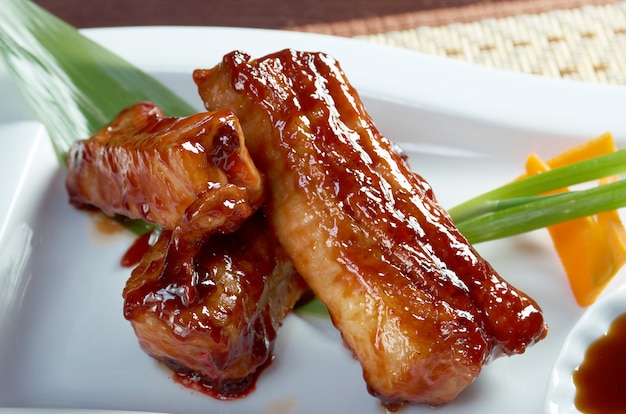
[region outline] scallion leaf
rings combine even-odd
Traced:
[[[626,206],[626,179],[616,182],[583,190],[560,193],[552,195],[527,198],[520,202],[513,199],[509,200],[513,206],[455,223],[457,227],[472,244],[511,236],[550,226],[558,223],[596,214],[605,211],[614,210]]]
[[[595,157],[590,159],[553,169],[542,173],[516,180],[476,197],[448,210],[454,221],[458,224],[487,213],[495,211],[503,200],[536,195],[601,178],[626,172],[626,149]]]

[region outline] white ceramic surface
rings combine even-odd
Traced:
[[[326,322],[291,314],[280,331],[273,364],[262,375],[253,394],[241,400],[222,402],[192,392],[172,382],[168,372],[140,351],[129,324],[123,319],[121,291],[129,272],[117,264],[132,240],[127,234],[101,235],[88,215],[69,207],[63,183],[64,175],[43,132],[32,119],[29,109],[4,71],[0,70],[0,178],[2,223],[0,241],[0,407],[61,408],[150,411],[176,413],[384,413],[384,409],[366,391],[358,365],[342,345],[337,332]],[[287,47],[328,52],[340,61],[382,131],[406,149],[416,170],[429,180],[441,202],[448,207],[518,175],[528,152],[535,151],[547,157],[565,148],[611,130],[620,144],[626,143],[626,88],[559,81],[504,72],[353,40],[314,35],[246,29],[161,27],[87,30],[87,34],[158,77],[200,108],[191,77],[193,68],[214,66],[225,52],[238,48],[256,56]],[[478,380],[455,401],[435,411],[445,413],[541,413],[552,367],[567,335],[584,311],[575,304],[547,235],[540,231],[508,239],[481,244],[477,248],[505,278],[535,298],[543,308],[551,331],[546,339],[520,356],[499,359],[486,367]],[[432,413],[429,407],[417,406],[404,408],[403,413]]]
[[[618,317],[626,312],[626,285],[622,285],[611,292],[604,295],[585,312],[567,337],[554,366],[546,395],[545,406],[545,412],[551,414],[574,414],[579,412],[575,405],[574,400],[576,393],[576,387],[573,380],[573,371],[583,362],[588,346],[607,333],[613,321]]]

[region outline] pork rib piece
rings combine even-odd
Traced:
[[[147,101],[130,106],[120,113],[112,123],[103,128],[87,140],[80,141],[73,145],[68,154],[68,173],[66,184],[71,203],[77,207],[94,206],[111,216],[120,215],[157,224],[166,229],[173,230],[187,211],[188,215],[204,214],[205,219],[211,215],[211,207],[217,198],[214,192],[228,186],[240,188],[252,212],[261,204],[264,195],[262,178],[248,154],[238,120],[231,111],[221,110],[210,113],[201,113],[185,118],[166,118],[157,106]],[[200,220],[196,220],[196,225],[208,223]],[[221,223],[228,226],[228,219]],[[212,221],[210,225],[220,224]]]
[[[257,375],[271,361],[277,330],[298,299],[309,288],[296,273],[260,211],[249,218],[235,233],[214,235],[205,239],[198,251],[171,247],[178,242],[170,231],[163,232],[134,270],[124,289],[124,316],[130,321],[143,351],[166,364],[188,382],[220,399],[235,398],[246,394],[253,386]],[[193,263],[195,278],[184,281],[167,268],[185,267],[186,263]]]
[[[215,68],[194,70],[194,80],[207,109],[231,108],[240,120],[248,148],[256,165],[268,178],[267,218],[296,268],[317,296],[325,303],[347,346],[361,363],[368,390],[391,409],[406,402],[438,405],[448,402],[475,379],[484,364],[496,356],[518,354],[547,334],[541,310],[533,300],[507,283],[478,254],[454,226],[447,212],[438,204],[429,185],[415,173],[376,127],[338,63],[326,54],[285,50],[254,60],[241,51],[230,52]]]
[[[124,316],[130,321],[142,348],[146,353],[168,365],[188,382],[218,398],[233,398],[249,392],[262,368],[270,363],[277,330],[300,296],[308,289],[285,254],[258,208],[263,201],[264,191],[262,177],[249,157],[237,118],[227,109],[183,118],[164,118],[159,108],[145,101],[120,112],[116,119],[89,139],[75,144],[69,153],[67,186],[72,204],[78,207],[93,206],[109,214],[143,219],[159,225],[164,229],[147,249],[124,288]]]

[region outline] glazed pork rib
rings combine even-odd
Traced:
[[[263,180],[247,152],[237,118],[228,110],[197,114],[186,118],[165,118],[158,107],[144,101],[121,112],[115,120],[88,139],[74,144],[69,153],[67,187],[72,205],[96,207],[109,214],[143,219],[157,224],[163,229],[154,243],[149,245],[124,288],[124,315],[131,323],[141,347],[146,353],[168,365],[188,383],[218,398],[232,398],[246,393],[263,367],[270,363],[277,330],[284,318],[307,288],[267,225],[266,219],[258,209],[264,198]]]
[[[195,70],[194,79],[207,109],[230,108],[239,117],[253,161],[268,178],[267,216],[280,241],[302,277],[327,307],[345,342],[361,364],[368,390],[390,408],[407,402],[440,405],[451,400],[477,377],[484,363],[502,354],[518,354],[547,334],[541,310],[533,300],[504,281],[456,229],[446,211],[437,202],[429,185],[413,171],[385,137],[377,130],[356,93],[337,62],[325,54],[285,50],[254,60],[240,51],[230,52],[215,68]]]
[[[94,206],[111,216],[117,215],[144,220],[170,230],[179,225],[186,211],[189,218],[193,216],[196,226],[237,226],[241,220],[232,212],[236,223],[229,223],[223,216],[221,223],[211,216],[215,204],[220,202],[220,192],[244,199],[249,207],[248,216],[262,203],[264,195],[262,177],[249,156],[237,118],[228,110],[197,114],[184,118],[165,117],[160,109],[152,103],[142,101],[122,111],[111,124],[103,128],[87,140],[80,141],[73,145],[68,154],[68,173],[66,184],[71,203],[77,207]]]
[[[170,232],[163,232],[133,272],[124,289],[124,317],[130,321],[142,348],[147,354],[169,366],[186,383],[220,399],[240,397],[250,391],[262,369],[272,361],[273,349],[278,329],[296,302],[308,288],[299,276],[270,229],[260,210],[250,218],[235,232],[228,234],[215,234],[204,240],[199,251],[181,252],[172,256],[172,244],[176,243]],[[185,263],[194,263],[195,281],[183,281],[167,268],[181,266]],[[180,291],[193,290],[193,301]]]

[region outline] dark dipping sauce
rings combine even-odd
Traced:
[[[573,378],[576,388],[575,405],[578,410],[586,414],[597,413],[607,414],[612,413],[626,413],[626,312],[614,320],[606,334],[593,342],[586,351],[583,362],[573,373]]]

